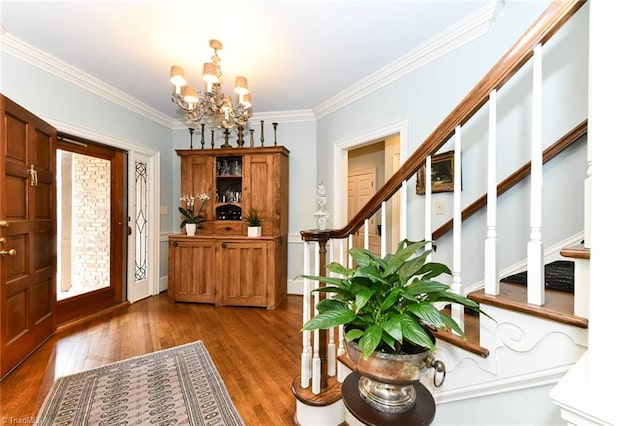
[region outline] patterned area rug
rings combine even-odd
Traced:
[[[572,261],[555,261],[545,265],[545,287],[547,288],[574,293],[574,271],[575,263]],[[502,279],[501,281],[516,284],[527,284],[527,272],[525,271]]]
[[[244,424],[226,390],[225,386],[201,340],[188,344],[136,357],[57,379],[39,411],[36,424],[49,425],[197,425],[235,426]]]

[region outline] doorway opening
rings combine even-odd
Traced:
[[[109,160],[58,149],[57,154],[57,180],[58,184],[57,199],[60,214],[58,216],[57,268],[58,272],[57,287],[57,301],[63,300],[110,286],[111,165]]]
[[[334,210],[337,223],[346,223],[353,212],[352,208],[349,204],[350,197],[349,190],[349,176],[356,169],[376,168],[375,179],[377,183],[374,193],[400,168],[401,162],[406,155],[406,146],[407,122],[400,122],[376,130],[348,141],[337,144],[334,148],[334,190],[337,196]],[[382,223],[382,216],[379,212],[370,220],[369,233],[369,249],[382,254],[395,249],[398,243],[406,234],[406,220],[402,201],[406,196],[406,188],[387,201],[385,208],[385,223]],[[357,236],[354,244],[359,244]],[[367,166],[367,161],[373,165]],[[385,234],[384,241],[381,234]]]
[[[58,325],[116,305],[124,301],[124,287],[126,282],[127,248],[126,191],[127,153],[122,150],[88,141],[79,142],[58,138],[56,151],[57,171],[56,181],[57,213],[57,298]]]

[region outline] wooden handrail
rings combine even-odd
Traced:
[[[378,210],[380,205],[391,198],[401,187],[403,182],[411,178],[425,162],[426,157],[435,153],[453,136],[456,126],[465,124],[488,100],[490,92],[503,86],[528,60],[533,54],[533,49],[539,44],[543,44],[551,38],[562,26],[569,19],[585,4],[587,0],[555,0],[477,84],[468,94],[436,128],[401,166],[373,196],[354,217],[350,219],[346,226],[340,229],[328,230],[329,238],[344,238],[353,233],[362,225],[366,219],[373,216]],[[312,239],[317,230],[300,231],[304,241]]]
[[[580,138],[587,133],[588,125],[586,119],[571,130],[560,139],[546,149],[543,153],[543,165],[552,159]],[[529,161],[497,185],[497,195],[499,196],[528,176],[531,170],[531,162]],[[461,213],[461,219],[464,220],[480,210],[487,204],[487,195],[486,193],[467,206]],[[432,239],[437,240],[450,231],[453,227],[453,218],[449,220],[432,232]]]

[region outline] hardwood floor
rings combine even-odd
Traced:
[[[295,425],[295,399],[291,390],[292,381],[299,373],[301,338],[302,296],[288,295],[286,301],[277,310],[267,310],[263,308],[227,307],[187,303],[171,303],[164,292],[98,318],[60,330],[0,383],[0,423],[35,417],[39,408],[56,378],[135,356],[198,340],[203,341],[223,379],[229,393],[246,425]]]

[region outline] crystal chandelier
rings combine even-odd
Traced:
[[[219,40],[210,40],[209,45],[214,51],[210,62],[204,63],[203,70],[203,78],[205,82],[205,92],[197,92],[195,88],[186,85],[183,68],[175,65],[171,67],[171,83],[176,87],[171,100],[185,111],[189,120],[193,122],[198,122],[204,119],[214,127],[227,129],[237,126],[245,126],[250,116],[251,99],[246,78],[241,76],[236,77],[235,92],[238,97],[238,102],[234,105],[231,96],[225,95],[222,89],[222,74],[218,52],[224,47]]]

